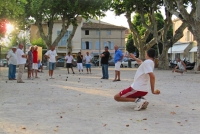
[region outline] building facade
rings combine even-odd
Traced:
[[[98,57],[100,52],[101,54],[104,50],[104,46],[108,46],[112,57],[114,56],[114,45],[118,45],[121,50],[124,51],[125,49],[125,31],[127,28],[110,24],[104,22],[91,19],[90,21],[86,21],[85,19],[79,18],[78,19],[78,26],[74,36],[71,43],[72,45],[72,53],[75,59],[78,52],[81,52],[83,56],[86,55],[86,51],[90,53],[92,57]],[[56,48],[57,53],[60,58],[64,57],[68,52],[68,47],[67,40],[69,37],[72,31],[73,27],[74,26],[70,25],[67,32],[65,34],[59,42]],[[59,34],[61,30],[62,26],[62,22],[58,20],[54,22],[53,32],[52,37],[52,42],[54,41]],[[38,29],[35,25],[31,25],[31,41],[40,37]],[[45,23],[42,28],[47,29],[47,25]],[[46,29],[45,32],[47,32]]]
[[[185,58],[191,62],[196,62],[197,60],[197,44],[195,40],[194,41],[194,36],[192,34],[188,29],[187,27],[183,32],[184,36],[177,42],[174,45],[173,43],[173,47],[168,50],[168,54],[169,58],[175,60],[173,59],[178,58],[182,59]],[[182,22],[180,19],[177,19],[173,20],[173,34],[175,34],[175,31],[181,26]]]

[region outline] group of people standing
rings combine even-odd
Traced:
[[[80,51],[77,56],[77,67],[80,74],[82,72],[83,74],[83,61],[85,61],[85,63],[87,74],[89,74],[89,71],[91,75],[91,64],[92,58],[89,54],[89,52],[86,52],[86,55],[83,59],[83,54],[82,56]],[[67,54],[65,58],[66,60],[68,73],[69,75],[69,69],[70,67],[73,73],[74,74],[75,74],[73,68],[73,63],[74,59],[70,52],[68,52],[68,56]]]
[[[8,79],[11,80],[17,80],[17,83],[24,83],[24,81],[22,81],[22,76],[24,72],[25,65],[27,66],[28,70],[28,79],[38,78],[37,74],[38,70],[38,50],[37,52],[38,47],[36,46],[34,47],[32,46],[27,54],[24,53],[23,50],[24,45],[23,44],[19,44],[18,48],[14,46],[12,48],[8,53],[6,57],[8,61],[8,65],[9,69],[8,74]],[[16,78],[16,65],[20,66],[19,67],[17,79]],[[34,71],[35,73],[35,78],[34,75]]]

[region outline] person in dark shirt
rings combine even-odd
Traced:
[[[77,66],[80,74],[80,70],[82,70],[83,73],[83,63],[82,65],[83,55],[82,57],[81,52],[79,52],[77,58]]]
[[[110,55],[109,51],[107,50],[109,49],[106,45],[105,50],[100,56],[101,58],[102,71],[103,77],[100,79],[109,79],[108,70],[108,62]]]

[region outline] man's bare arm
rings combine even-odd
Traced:
[[[130,53],[130,57],[134,59],[138,64],[142,64],[143,61],[137,58],[136,58],[134,54]]]

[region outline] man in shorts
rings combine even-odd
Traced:
[[[82,57],[81,52],[79,52],[77,58],[77,67],[79,71],[80,74],[81,69],[83,74],[83,63],[82,65],[83,55]]]
[[[130,54],[131,58],[135,59],[138,63],[139,64],[141,64],[137,70],[135,75],[134,77],[134,81],[131,86],[126,89],[123,90],[119,93],[114,96],[114,98],[116,101],[123,102],[135,102],[136,104],[136,106],[134,110],[138,110],[138,111],[142,109],[146,109],[149,103],[146,99],[142,98],[148,93],[149,80],[150,81],[151,91],[154,94],[159,94],[159,92],[154,91],[155,83],[155,77],[153,72],[154,66],[154,64],[155,50],[151,48],[151,49],[148,50],[146,55],[146,59],[144,62],[141,60],[135,57],[134,54]]]
[[[31,78],[31,73],[33,77],[32,67],[33,61],[33,56],[32,52],[34,51],[34,47],[32,46],[31,46],[29,51],[28,54],[27,61],[28,75],[28,79],[30,80],[34,78]]]
[[[68,54],[65,58],[67,62],[66,61],[66,65],[68,73],[69,75],[69,69],[70,67],[73,73],[74,74],[75,74],[73,68],[73,64],[72,63],[74,59],[70,52],[68,52]]]
[[[120,81],[120,68],[123,57],[122,51],[120,50],[119,49],[117,45],[114,46],[115,51],[115,55],[114,59],[115,65],[115,80],[114,78],[113,82]]]
[[[51,46],[51,49],[49,50],[45,53],[45,57],[48,59],[49,63],[49,73],[50,79],[55,79],[51,76],[53,76],[53,72],[55,68],[55,66],[57,62],[57,54],[55,48],[55,46]]]
[[[89,52],[86,52],[86,55],[84,59],[85,60],[85,64],[87,72],[87,74],[89,74],[88,69],[90,72],[91,75],[91,62],[92,58],[89,54]]]
[[[176,58],[177,64],[177,66],[171,71],[174,72],[175,72],[183,74],[184,71],[188,71],[186,70],[186,66],[184,62],[179,59],[181,58]],[[178,69],[177,70],[177,68],[178,68]]]
[[[34,71],[35,73],[35,78],[38,78],[37,74],[38,70],[38,50],[37,52],[38,47],[36,46],[34,46],[34,50],[32,51],[33,57],[33,63],[32,67],[33,73],[33,78],[34,76]]]

